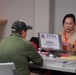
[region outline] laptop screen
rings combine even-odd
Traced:
[[[43,49],[48,49],[46,48],[51,49],[53,49],[59,51],[57,50],[62,50],[62,40],[60,35],[56,34],[43,33],[38,33],[39,40],[40,48]]]

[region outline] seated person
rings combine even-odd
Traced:
[[[0,41],[0,63],[10,62],[14,62],[16,69],[17,75],[30,75],[29,64],[30,60],[31,61],[37,65],[42,65],[43,63],[43,58],[38,53],[31,43],[25,39],[28,31],[29,30],[31,26],[30,27],[26,25],[26,23],[20,20],[16,20],[18,21],[15,21],[11,27],[11,33],[12,31],[11,36],[9,36],[6,38]]]
[[[66,14],[63,19],[63,23],[62,21],[63,26],[63,30],[59,32],[59,36],[60,34],[62,36],[63,48],[65,52],[69,52],[70,49],[71,54],[74,54],[76,49],[76,36],[75,23],[75,18],[74,14]],[[52,71],[51,74],[54,75],[62,75],[60,74],[65,75],[74,75],[74,72],[73,74],[71,73],[64,72],[56,71]]]
[[[63,31],[59,32],[59,36],[60,34],[62,36],[63,48],[65,51],[70,52],[72,53],[70,54],[74,54],[76,49],[76,36],[75,23],[75,18],[74,14],[69,14],[65,15],[65,17],[63,19],[63,23],[62,21],[63,27]]]
[[[33,44],[36,49],[38,50],[39,46],[39,42],[38,37],[32,37],[29,41]]]
[[[40,46],[39,48],[39,41],[38,37],[33,37],[29,40],[37,50],[43,52],[44,55],[48,55],[49,54],[49,50],[45,50],[43,49],[39,50]]]
[[[31,71],[32,73],[32,71],[35,72],[38,71],[37,72],[42,74],[46,73],[46,75],[50,75],[50,70],[41,69],[39,68],[29,67]],[[39,51],[39,41],[38,37],[32,37],[29,41],[32,43],[35,48]],[[50,53],[49,52],[43,49],[40,50],[41,52],[45,52],[42,54],[46,55]],[[35,71],[35,70],[36,70],[36,71]]]

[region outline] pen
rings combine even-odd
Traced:
[[[65,66],[68,61],[64,61],[63,63],[63,67],[65,67]]]

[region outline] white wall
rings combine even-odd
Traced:
[[[7,18],[8,20],[7,25],[0,27],[0,38],[4,38],[10,35],[11,33],[11,26],[15,20],[23,20],[27,23],[26,24],[33,26],[33,30],[29,30],[28,33],[27,38],[25,39],[29,39],[33,36],[37,36],[38,31],[39,32],[54,33],[52,32],[57,33],[62,30],[63,26],[62,28],[62,20],[65,15],[69,13],[71,13],[75,14],[76,17],[76,0],[0,0],[0,19],[3,18]]]
[[[2,38],[4,38],[10,35],[11,33],[11,26],[15,20],[20,20],[18,19],[23,20],[24,20],[26,24],[28,24],[32,26],[33,26],[33,30],[29,31],[31,30],[28,31],[28,35],[26,39],[29,39],[33,36],[38,36],[38,32],[47,32],[48,34],[49,30],[49,24],[51,27],[50,22],[52,25],[53,21],[48,20],[50,19],[50,1],[51,1],[52,4],[54,0],[4,0],[0,0],[0,11],[1,9],[0,15],[0,19],[3,18],[7,18],[8,20],[7,24],[4,28],[1,34],[2,34],[1,37]],[[53,14],[51,18],[52,19],[53,18]],[[51,13],[52,15],[52,12]]]
[[[35,0],[0,0],[0,19],[3,18],[7,18],[8,20],[7,24],[4,30],[4,34],[3,32],[4,35],[0,36],[4,38],[10,35],[11,31],[11,26],[15,20],[24,20],[26,24],[33,26],[33,30],[29,30],[28,33],[27,39],[28,39],[35,34],[35,30],[34,32],[35,28],[34,30],[35,25],[34,27],[35,23]]]
[[[49,32],[49,0],[35,0],[35,34],[37,37],[38,33],[39,32]]]
[[[37,37],[38,33],[39,32],[50,33],[48,32],[53,33],[54,30],[53,29],[54,25],[53,27],[54,23],[53,25],[54,21],[54,0],[35,0],[35,34]]]
[[[54,24],[54,32],[57,33],[62,30],[63,26],[62,27],[62,22],[63,18],[66,14],[71,13],[75,14],[76,17],[76,0],[55,0],[55,11]]]

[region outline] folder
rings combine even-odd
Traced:
[[[76,60],[76,56],[70,55],[72,56],[62,57],[64,56],[60,57],[60,59],[71,60]]]

